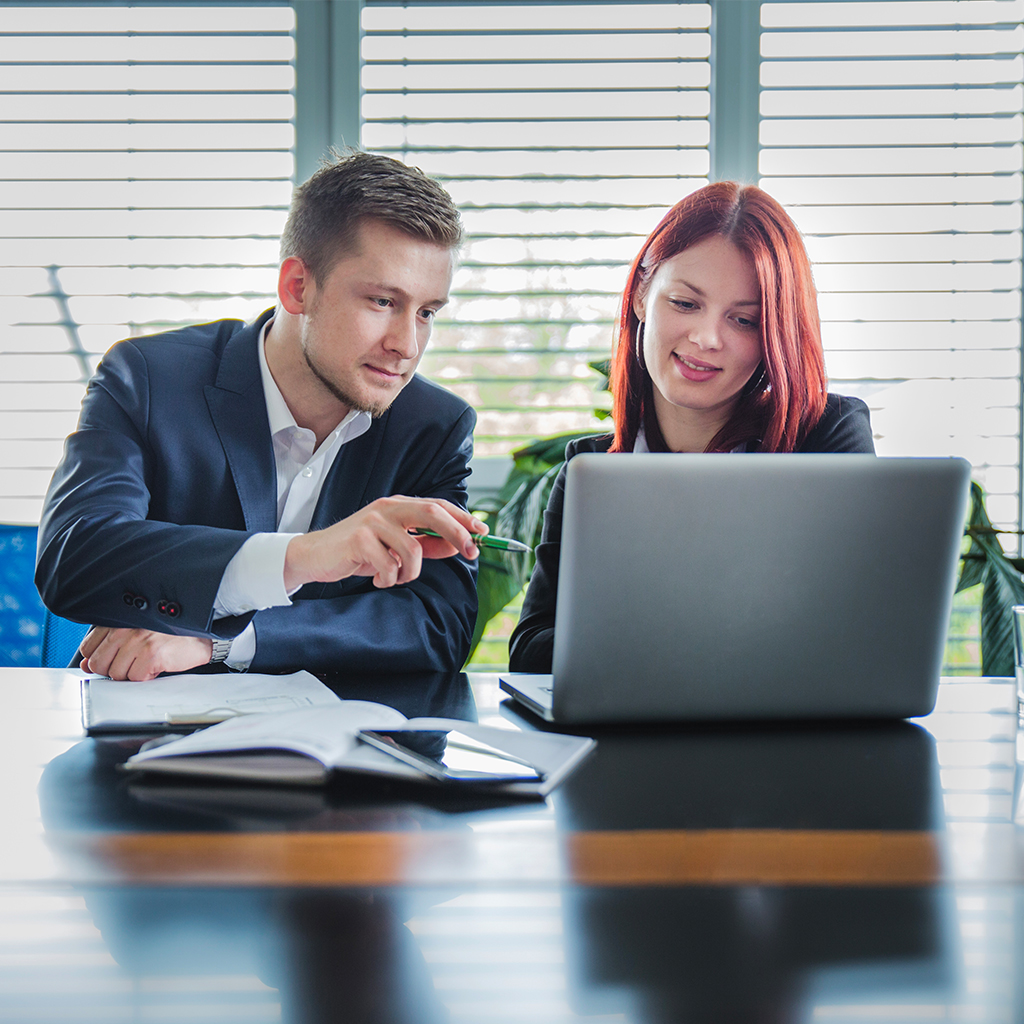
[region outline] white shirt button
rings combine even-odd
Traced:
[[[308,478],[312,476],[313,472],[312,468],[307,466],[303,469],[302,474],[304,477]]]

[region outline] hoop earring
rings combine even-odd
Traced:
[[[646,367],[643,356],[644,321],[640,320],[638,324],[635,347],[637,360],[640,367],[646,371]]]

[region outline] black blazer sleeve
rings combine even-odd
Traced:
[[[219,476],[199,459],[188,458],[192,447],[186,430],[176,430],[178,457],[191,463],[189,474],[178,481],[179,494],[159,495],[170,458],[153,445],[152,401],[146,357],[133,342],[122,342],[107,354],[87,388],[77,430],[67,438],[63,458],[52,477],[40,524],[35,582],[46,606],[60,616],[86,623],[196,635],[210,635],[213,603],[226,565],[248,537],[240,515],[184,517],[176,514],[190,490],[212,510],[223,501],[231,477]],[[183,417],[196,417],[198,412],[182,397]]]
[[[566,449],[566,463],[556,477],[545,512],[541,540],[535,551],[535,566],[525,595],[520,619],[510,638],[509,668],[513,671],[539,673],[547,673],[551,671],[564,499],[566,466],[574,456],[582,452],[606,452],[613,440],[610,434],[571,440]]]

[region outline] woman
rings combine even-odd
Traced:
[[[674,206],[650,235],[630,268],[622,301],[618,340],[610,371],[615,433],[576,440],[567,445],[566,462],[580,452],[874,452],[868,409],[860,400],[828,393],[815,292],[810,265],[798,230],[778,202],[756,187],[720,181],[696,191]],[[518,671],[550,673],[551,667],[565,474],[564,466],[551,491],[534,570],[519,622],[510,640],[510,669]]]

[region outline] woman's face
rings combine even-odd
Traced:
[[[705,444],[727,420],[743,388],[761,362],[760,289],[752,258],[721,235],[712,235],[659,265],[645,291],[634,300],[634,312],[644,323],[643,357],[654,387],[655,410],[666,439],[672,447],[673,424],[702,425],[708,432]]]

